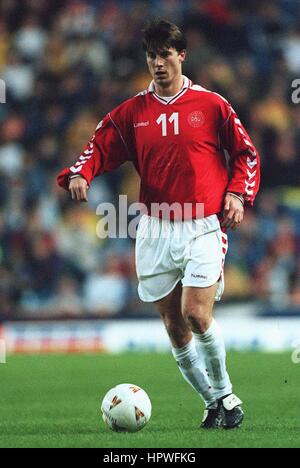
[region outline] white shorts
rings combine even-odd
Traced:
[[[224,281],[223,268],[228,245],[227,236],[221,229],[217,215],[212,215],[207,218],[183,221],[168,221],[146,215],[143,215],[138,225],[136,241],[136,269],[139,282],[138,291],[141,300],[145,302],[154,302],[168,295],[181,279],[182,286],[201,287],[209,287],[219,282],[218,288],[215,299],[220,300],[224,290]]]

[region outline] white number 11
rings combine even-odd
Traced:
[[[169,118],[168,120],[170,123],[174,122],[174,134],[177,135],[179,134],[179,116],[178,112],[174,112]],[[159,116],[160,117],[156,120],[157,124],[163,123],[162,124],[162,136],[167,136],[167,117],[165,113],[164,113]]]

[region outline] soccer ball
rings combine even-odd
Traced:
[[[112,431],[121,432],[135,432],[141,430],[149,420],[151,416],[151,411],[152,407],[151,402],[146,392],[138,386],[133,384],[119,384],[107,392],[101,404],[102,418],[107,425]]]

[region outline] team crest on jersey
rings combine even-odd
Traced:
[[[205,119],[202,111],[192,111],[188,116],[188,122],[190,126],[195,127],[199,127],[202,125],[203,125]]]

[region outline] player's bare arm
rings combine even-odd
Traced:
[[[71,179],[69,183],[69,190],[71,194],[72,199],[75,200],[82,202],[88,202],[88,198],[87,193],[89,187],[87,182],[83,177],[79,175],[74,178]]]

